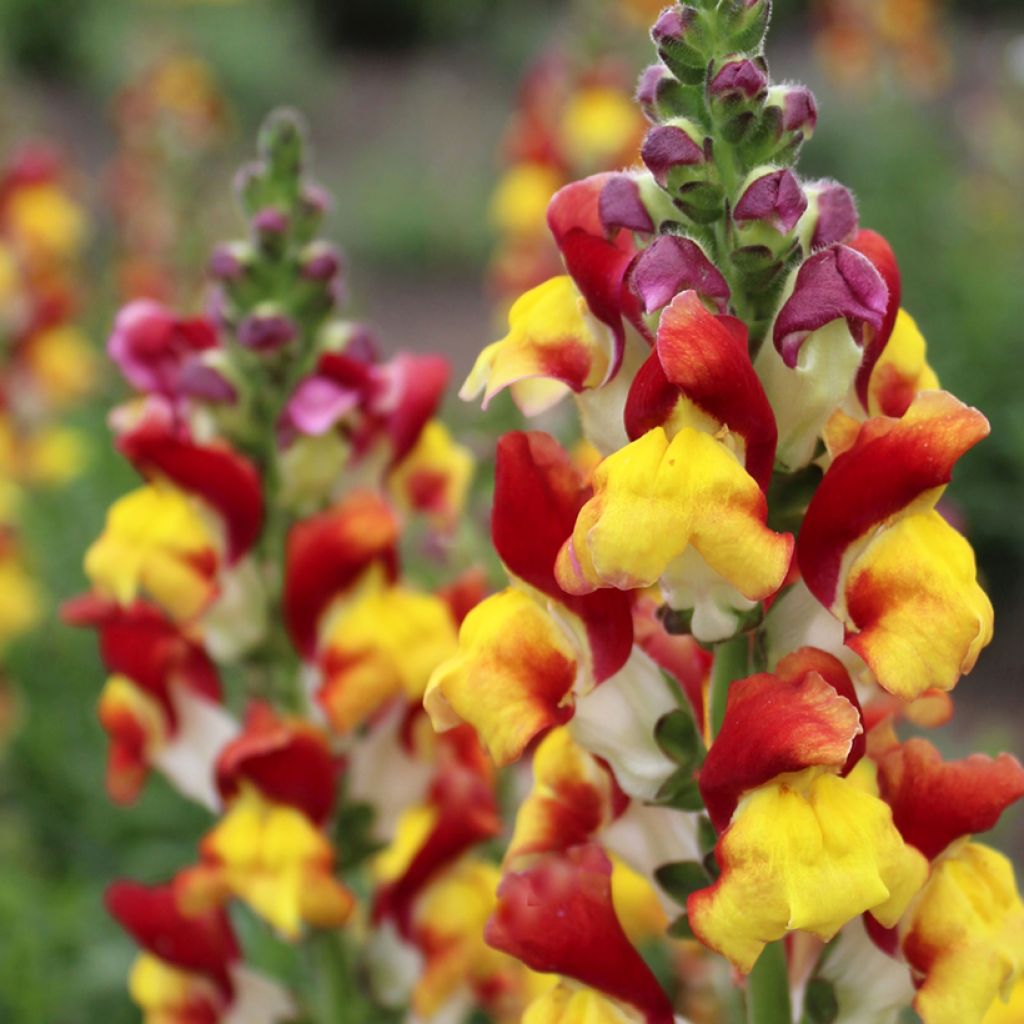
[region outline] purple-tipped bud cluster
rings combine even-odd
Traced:
[[[339,274],[342,268],[342,262],[341,257],[336,247],[325,242],[315,242],[306,247],[300,258],[300,275],[307,280],[319,282],[329,282]]]
[[[251,219],[251,225],[253,230],[257,235],[267,239],[275,239],[285,235],[288,231],[290,226],[290,220],[287,214],[279,208],[271,206],[257,211]]]
[[[225,243],[215,247],[211,254],[208,265],[208,272],[214,279],[223,283],[233,283],[242,280],[251,261],[252,255],[249,246],[243,243]]]

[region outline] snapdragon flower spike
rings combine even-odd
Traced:
[[[306,926],[326,928],[345,924],[354,909],[355,897],[333,874],[335,852],[323,829],[334,802],[338,766],[330,753],[325,735],[316,727],[300,719],[282,719],[266,705],[251,705],[243,732],[222,751],[217,766],[217,779],[226,808],[223,818],[200,842],[201,862],[182,875],[182,893],[188,907],[199,909],[224,902],[231,895],[245,902],[289,941],[299,940]]]
[[[128,986],[133,999],[143,1012],[144,1024],[224,1024],[243,1021],[249,1024],[274,1024],[291,1018],[296,1010],[289,995],[273,981],[245,967],[228,916],[221,907],[194,914],[184,908],[175,882],[151,888],[127,881],[117,881],[108,888],[105,901],[109,912],[133,937],[143,950],[133,968]]]
[[[123,804],[135,802],[152,767],[161,770],[180,791],[215,810],[219,803],[214,785],[214,762],[222,746],[237,733],[237,722],[221,707],[221,687],[217,669],[201,646],[186,636],[158,609],[139,601],[126,607],[89,594],[65,604],[62,615],[69,624],[97,629],[102,660],[111,674],[100,697],[99,719],[110,740],[106,786],[112,799]]]
[[[845,625],[845,643],[865,661],[881,687],[909,701],[933,687],[950,691],[962,674],[969,672],[992,633],[992,606],[976,582],[973,552],[965,540],[934,510],[958,458],[989,433],[986,419],[945,392],[922,392],[900,419],[877,417],[866,422],[833,461],[808,507],[797,546],[797,558],[808,589]],[[929,622],[926,636],[918,624]]]
[[[557,551],[589,493],[567,455],[548,434],[512,432],[499,441],[492,532],[496,547],[509,572],[521,582],[487,599],[471,611],[460,628],[458,654],[435,670],[426,692],[425,705],[436,728],[446,728],[465,720],[476,728],[497,764],[516,760],[535,736],[572,716],[575,698],[611,677],[626,664],[632,645],[632,623],[628,596],[612,592],[574,597],[561,591],[552,569]]]
[[[648,587],[660,581],[673,608],[695,608],[695,636],[713,641],[733,634],[739,614],[776,591],[785,578],[792,554],[793,539],[766,528],[767,506],[762,490],[770,477],[775,447],[775,420],[746,351],[746,330],[738,320],[711,315],[692,290],[678,295],[661,315],[655,351],[636,375],[625,406],[625,426],[634,441],[599,464],[593,476],[595,495],[579,513],[570,539],[561,547],[556,565],[557,581],[570,593],[585,594],[606,586],[626,590]],[[646,527],[637,532],[639,519],[647,519]]]
[[[726,956],[741,971],[750,972],[766,944],[798,928],[830,940],[844,924],[867,910],[886,926],[896,924],[927,877],[927,860],[902,840],[887,805],[872,792],[850,759],[862,727],[850,680],[841,665],[824,653],[807,648],[784,659],[775,675],[755,675],[731,685],[723,726],[710,749],[697,780],[713,820],[722,831],[714,852],[722,873],[712,886],[689,895],[687,902],[688,923],[702,942]],[[836,876],[844,879],[841,887],[829,883]]]
[[[552,1024],[556,1021],[577,1022],[594,1019],[625,1024],[639,1019],[648,1024],[673,1024],[672,1004],[623,930],[612,901],[612,863],[596,844],[573,847],[564,853],[538,856],[527,869],[506,874],[499,887],[497,908],[486,929],[487,943],[521,960],[534,970],[562,976],[559,986],[541,995],[527,1010],[523,1019],[534,1024]]]

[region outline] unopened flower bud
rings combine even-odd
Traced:
[[[753,100],[765,92],[768,85],[768,77],[763,59],[734,58],[726,61],[714,72],[708,87],[709,94],[714,98],[720,100]]]
[[[701,299],[714,305],[719,313],[726,312],[730,296],[730,289],[725,279],[696,241],[682,236],[665,235],[656,239],[639,257],[630,274],[630,285],[640,298],[645,312],[649,313],[664,307],[679,293],[686,290],[695,290]]]
[[[242,208],[248,213],[253,214],[263,206],[269,197],[266,165],[261,162],[252,162],[242,166],[235,175],[233,186],[235,193]]]
[[[768,228],[777,235],[785,236],[791,234],[807,207],[808,201],[795,175],[788,169],[775,170],[768,168],[759,168],[751,172],[733,211],[733,218],[743,235],[758,231],[758,243],[773,242],[773,238],[762,239],[757,228]]]
[[[824,180],[808,185],[805,190],[808,200],[808,207],[802,219],[799,231],[800,241],[805,251],[810,252],[837,243],[848,243],[857,232],[859,221],[854,197],[846,187],[836,182]]]
[[[303,117],[295,110],[283,108],[272,112],[263,124],[258,143],[260,153],[268,163],[272,176],[276,178],[294,178],[301,172],[305,142],[305,126]]]
[[[776,86],[768,90],[767,105],[778,107],[782,113],[782,127],[785,132],[800,132],[804,142],[811,138],[815,129],[817,120],[817,106],[814,96],[806,86],[797,84]]]
[[[673,185],[693,180],[701,176],[704,166],[710,158],[710,140],[705,139],[696,125],[681,118],[671,123],[654,127],[648,132],[642,145],[641,156],[645,164],[662,187],[669,187],[670,179]]]
[[[208,273],[217,280],[226,283],[232,283],[241,280],[251,262],[252,253],[248,245],[241,243],[229,243],[219,245],[213,250],[208,265]]]
[[[254,232],[265,239],[270,239],[282,236],[289,230],[289,218],[285,212],[276,207],[270,206],[260,210],[252,217],[251,224]]]
[[[771,0],[734,0],[734,2],[721,4],[718,10],[719,16],[718,26],[720,41],[726,43],[731,52],[745,52],[756,51],[760,49],[769,23],[771,11]]]
[[[706,73],[709,49],[713,39],[703,15],[694,6],[678,4],[663,11],[652,29],[651,34],[660,56],[674,76],[681,82],[695,84],[702,82]]]
[[[661,63],[656,63],[649,66],[642,72],[638,81],[635,97],[642,108],[645,115],[650,121],[657,123],[660,119],[658,113],[659,95],[674,82],[673,77],[665,65]]]
[[[321,282],[327,282],[333,279],[340,271],[342,264],[340,255],[335,247],[326,242],[315,242],[306,247],[300,258],[300,273],[306,280]]]
[[[295,339],[298,333],[297,326],[290,318],[282,314],[268,310],[251,314],[243,319],[238,328],[237,335],[239,344],[248,349],[259,352],[270,352],[280,349]]]
[[[224,374],[230,364],[223,358],[224,352],[216,351],[190,360],[182,369],[180,381],[180,391],[195,399],[211,403],[232,403],[236,401],[238,394],[237,390]]]

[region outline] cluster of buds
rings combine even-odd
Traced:
[[[242,169],[236,184],[249,236],[215,249],[210,262],[211,296],[204,315],[182,316],[151,299],[136,299],[117,314],[108,353],[136,394],[111,414],[117,446],[141,476],[141,486],[115,501],[84,563],[92,590],[64,607],[67,621],[95,629],[109,676],[99,700],[99,718],[109,737],[108,788],[114,801],[131,803],[154,771],[215,815],[191,862],[171,878],[115,883],[108,892],[108,909],[142,947],[129,986],[148,1023],[384,1020],[383,1004],[411,1002],[424,1020],[471,1001],[514,1015],[530,980],[525,967],[483,945],[482,926],[492,904],[498,873],[476,850],[500,830],[493,768],[469,727],[435,737],[421,703],[430,674],[457,651],[458,625],[483,592],[477,576],[458,577],[436,592],[416,586],[401,565],[410,548],[434,559],[433,578],[444,578],[449,539],[467,492],[473,460],[435,417],[449,373],[442,357],[402,353],[383,359],[370,329],[339,318],[343,263],[337,250],[317,237],[329,197],[306,176],[304,135],[294,115],[279,112],[262,129],[259,161]],[[237,930],[239,916],[265,924],[260,949],[279,942],[275,977],[251,968]]]
[[[147,64],[116,96],[113,111],[119,147],[108,173],[110,199],[117,235],[117,286],[123,300],[145,297],[171,303],[178,299],[191,300],[199,282],[193,266],[195,252],[207,240],[199,235],[202,223],[202,173],[224,142],[230,123],[230,112],[209,65],[193,54],[176,49]]]
[[[992,637],[993,616],[969,545],[938,506],[957,460],[989,433],[986,419],[940,387],[914,319],[900,306],[900,273],[884,237],[860,226],[852,194],[835,181],[804,181],[793,167],[818,118],[814,98],[802,85],[773,85],[763,51],[770,0],[699,0],[663,10],[651,33],[661,59],[641,75],[637,98],[650,123],[636,168],[586,178],[560,189],[547,211],[565,271],[526,292],[510,308],[508,334],[482,351],[460,394],[487,402],[505,388],[527,416],[572,397],[591,453],[574,461],[549,434],[509,433],[498,442],[492,535],[510,585],[468,612],[455,655],[433,673],[423,701],[436,729],[472,727],[499,766],[532,761],[533,785],[519,809],[486,939],[532,969],[561,978],[526,1010],[525,1022],[669,1022],[680,1012],[703,1020],[709,989],[721,997],[719,1020],[742,998],[752,1022],[894,1022],[911,1002],[925,1024],[968,1024],[1019,1019],[1024,1005],[1024,911],[1008,858],[977,840],[1024,791],[1024,768],[1010,755],[945,762],[929,740],[900,738],[904,729],[942,725],[952,716],[951,691]],[[687,953],[667,992],[650,967],[614,875],[621,863],[655,897]]]
[[[874,85],[881,87],[894,76],[921,95],[931,96],[947,84],[951,74],[952,59],[944,33],[944,5],[936,0],[826,0],[818,5],[819,24],[815,37],[815,48],[823,68],[843,87],[863,90]]]
[[[91,388],[95,377],[93,352],[77,321],[79,314],[79,262],[87,231],[85,215],[73,197],[68,171],[56,153],[40,145],[28,145],[18,152],[0,175],[0,325],[3,350],[0,359],[0,593],[0,651],[35,622],[41,603],[35,583],[22,558],[19,528],[26,489],[63,484],[80,470],[85,448],[77,433],[58,422]]]
[[[635,160],[644,131],[644,121],[631,98],[628,72],[609,55],[599,60],[569,51],[570,36],[561,47],[552,47],[531,67],[521,85],[517,105],[505,133],[502,146],[503,169],[492,194],[490,214],[497,238],[489,272],[491,289],[504,308],[518,295],[558,272],[559,253],[552,243],[545,218],[548,203],[558,189],[581,176],[617,167]]]

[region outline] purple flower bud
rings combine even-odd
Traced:
[[[721,314],[728,308],[730,290],[726,280],[695,241],[681,236],[666,235],[656,239],[639,257],[631,272],[630,283],[634,291],[640,296],[645,312],[651,312],[663,308],[680,292],[693,289],[703,299],[712,302]]]
[[[257,212],[252,218],[251,224],[253,229],[257,234],[269,236],[280,236],[285,234],[289,227],[289,219],[286,213],[275,207],[267,207]]]
[[[813,250],[839,242],[847,242],[851,240],[858,229],[859,221],[854,197],[846,187],[836,182],[821,182],[807,189],[813,199],[817,212],[817,217],[810,245]]]
[[[306,279],[311,281],[326,282],[334,278],[339,272],[341,268],[341,258],[336,248],[327,243],[319,242],[310,245],[305,249],[301,257],[300,274]]]
[[[788,168],[763,174],[755,179],[745,190],[733,210],[733,219],[739,224],[758,222],[767,224],[783,235],[790,234],[808,206],[808,201],[795,175]]]
[[[866,325],[879,330],[886,311],[888,299],[887,286],[873,264],[862,254],[844,245],[834,245],[810,256],[799,269],[793,291],[777,315],[773,330],[774,345],[789,368],[796,366],[800,350],[807,337],[820,328],[840,318],[845,318],[853,337],[859,344],[863,344]]]
[[[784,131],[793,132],[800,131],[807,140],[812,136],[817,122],[817,106],[814,96],[806,86],[800,85],[779,86],[771,91],[769,102],[782,108],[782,123]]]
[[[230,283],[240,280],[244,275],[246,267],[243,257],[244,253],[242,247],[235,244],[223,244],[217,246],[211,254],[208,265],[208,273],[217,280]]]
[[[259,352],[269,352],[279,349],[294,340],[298,333],[297,327],[291,319],[281,314],[273,313],[257,313],[245,317],[238,327],[237,337],[240,344],[247,349]]]
[[[759,63],[749,59],[738,59],[726,62],[714,76],[709,85],[709,91],[712,96],[722,98],[730,96],[742,96],[752,100],[767,89],[768,81],[767,74]]]
[[[330,195],[323,187],[316,183],[308,182],[303,187],[301,197],[302,205],[307,213],[318,216],[326,214],[332,207],[332,200]]]
[[[237,392],[233,385],[219,372],[211,366],[198,359],[192,359],[182,369],[180,380],[180,391],[193,398],[212,403],[234,403],[237,398]]]
[[[703,165],[707,159],[705,148],[698,144],[685,130],[675,125],[661,125],[651,129],[647,134],[642,146],[641,156],[645,164],[662,187],[666,186],[669,172],[676,167]]]
[[[653,121],[657,121],[657,112],[656,107],[661,83],[667,79],[672,81],[672,76],[663,63],[655,63],[647,67],[641,74],[638,81],[635,97],[643,109],[646,116]]]
[[[654,225],[648,212],[642,201],[637,183],[630,175],[623,173],[612,176],[601,190],[598,203],[599,216],[606,232],[611,233],[620,228],[638,232],[649,233],[654,232]]]
[[[664,40],[681,41],[698,13],[693,7],[676,5],[663,10],[650,32],[655,45],[660,45]]]

